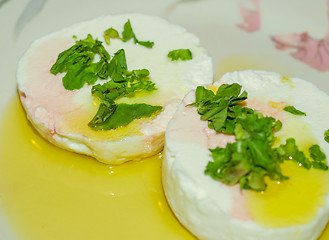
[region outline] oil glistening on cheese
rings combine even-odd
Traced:
[[[309,170],[299,166],[296,162],[288,160],[281,165],[283,174],[289,176],[289,180],[278,182],[267,179],[267,189],[263,192],[246,191],[246,196],[247,208],[252,218],[260,224],[266,227],[288,227],[297,224],[307,224],[315,217],[319,208],[324,205],[325,199],[329,191],[329,183],[328,185],[329,172],[316,169],[313,168]],[[304,152],[308,158],[308,148],[317,143],[306,123],[299,117],[292,116],[287,120],[285,125],[282,130],[283,134],[279,137],[283,139],[290,137],[294,137],[300,150]]]

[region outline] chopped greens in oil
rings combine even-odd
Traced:
[[[216,93],[201,86],[197,87],[196,92],[196,101],[188,106],[197,106],[197,112],[201,115],[200,119],[207,120],[210,128],[222,133],[229,134],[234,134],[236,141],[233,143],[228,143],[225,148],[216,147],[215,149],[209,149],[213,159],[206,167],[205,174],[209,175],[214,179],[229,185],[240,184],[241,189],[246,189],[258,191],[264,191],[266,188],[264,177],[267,176],[272,180],[277,181],[284,181],[290,178],[282,174],[280,164],[287,160],[295,161],[298,165],[308,169],[312,167],[324,170],[329,170],[326,161],[326,157],[318,145],[314,145],[309,149],[312,160],[306,157],[304,153],[298,149],[295,139],[291,138],[286,139],[286,143],[274,148],[275,135],[273,134],[281,129],[282,123],[272,117],[263,116],[263,114],[250,108],[242,106],[242,102],[247,99],[247,92],[241,92],[242,86],[236,83],[231,84],[224,84],[219,87]],[[293,108],[288,108],[295,113],[300,114],[300,111]]]

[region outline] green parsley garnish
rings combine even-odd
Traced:
[[[328,170],[328,168],[327,164],[325,160],[326,160],[326,156],[321,150],[319,145],[314,145],[310,147],[309,150],[310,155],[313,160],[312,164],[314,168],[320,169],[323,170]]]
[[[105,83],[93,86],[91,91],[93,95],[99,99],[101,103],[97,112],[93,119],[88,124],[93,130],[108,130],[127,125],[132,121],[144,117],[149,117],[153,114],[161,110],[162,106],[154,106],[142,103],[138,104],[115,104],[117,99],[123,97],[132,97],[137,93],[143,91],[149,92],[157,89],[149,77],[150,72],[146,69],[142,69],[129,71],[126,62],[125,50],[121,49],[116,52],[112,58],[99,40],[95,39],[89,34],[86,39],[76,41],[75,45],[59,54],[57,60],[50,70],[51,74],[66,73],[62,80],[64,88],[68,90],[73,90],[82,88],[84,84],[93,85],[99,78],[100,80],[111,79]],[[106,32],[110,38],[116,35],[112,29]],[[100,59],[95,63],[96,56]]]
[[[115,129],[121,126],[125,126],[134,120],[144,117],[150,117],[154,113],[161,110],[163,108],[160,106],[154,106],[142,103],[138,104],[126,104],[124,103],[109,105],[102,103],[99,108],[97,113],[94,117],[89,123],[88,125],[95,130],[108,130]]]
[[[306,116],[306,113],[301,111],[297,109],[293,106],[288,106],[283,109],[283,110],[295,115],[302,115]]]
[[[115,54],[110,63],[115,62],[110,66],[112,80],[102,84],[97,84],[92,87],[92,94],[102,102],[97,113],[88,125],[95,130],[107,130],[114,129],[120,126],[125,126],[135,119],[138,119],[142,117],[149,117],[163,108],[160,106],[154,106],[146,104],[116,104],[115,102],[118,98],[125,97],[132,97],[137,93],[143,91],[151,91],[156,90],[155,84],[149,79],[149,71],[146,69],[128,71],[125,58],[124,50],[122,49]]]
[[[209,162],[206,168],[205,173],[209,175],[213,178],[221,181],[229,185],[240,184],[241,189],[250,189],[258,191],[265,190],[266,186],[264,179],[265,174],[274,180],[281,181],[288,179],[289,178],[281,174],[280,160],[274,161],[275,157],[275,151],[273,151],[271,147],[275,138],[273,135],[273,128],[275,124],[275,118],[263,117],[255,113],[249,113],[244,117],[237,117],[235,130],[236,142],[227,144],[225,148],[210,149],[213,157],[213,162]]]
[[[128,40],[133,39],[135,44],[141,45],[148,48],[152,48],[154,44],[154,42],[148,41],[139,41],[136,36],[133,30],[129,19],[124,25],[124,29],[122,33],[122,37],[121,38],[118,32],[118,31],[112,28],[107,29],[104,33],[104,37],[106,44],[110,44],[110,40],[111,38],[115,39],[114,38],[120,39],[125,42],[130,41]]]
[[[289,138],[286,140],[286,144],[283,144],[276,148],[276,157],[280,160],[278,161],[283,162],[285,160],[292,160],[297,161],[298,165],[302,166],[307,169],[311,169],[312,165],[311,161],[305,156],[304,152],[300,151],[297,146],[294,138]]]
[[[245,108],[237,104],[247,99],[247,92],[240,94],[241,90],[241,86],[235,83],[230,85],[226,84],[221,85],[218,89],[216,94],[212,91],[205,88],[199,85],[196,90],[196,102],[189,105],[190,106],[196,106],[199,108],[197,110],[200,115],[202,120],[208,120],[208,124],[210,128],[223,133],[233,134],[235,129],[236,117],[247,114],[254,111],[249,108]]]
[[[148,41],[140,41],[137,39],[135,34],[132,29],[131,24],[129,19],[125,24],[124,27],[124,31],[122,33],[122,40],[125,42],[133,38],[134,39],[134,43],[137,44],[141,45],[148,48],[152,48],[154,44],[154,42]]]
[[[325,141],[329,143],[329,129],[324,132],[324,137]]]
[[[59,54],[57,60],[53,66],[51,67],[50,72],[55,75],[59,73],[63,73],[66,72],[66,75],[62,78],[64,88],[68,90],[81,89],[86,82],[89,86],[90,85],[94,84],[98,78],[102,79],[106,79],[108,77],[107,70],[108,61],[110,60],[110,56],[103,46],[101,41],[97,40],[98,39],[94,40],[92,36],[88,34],[87,38],[82,40],[76,41],[75,45]],[[96,54],[101,58],[98,62],[94,62]]]
[[[110,44],[110,40],[111,38],[114,39],[121,39],[120,35],[119,35],[118,31],[113,28],[108,28],[110,29],[105,30],[103,35],[106,43],[108,45]]]
[[[191,60],[192,58],[192,51],[191,53],[190,49],[176,49],[178,50],[173,50],[168,53],[168,57],[172,60],[171,61],[183,60],[181,61]]]
[[[214,179],[229,185],[240,184],[241,189],[248,189],[258,191],[263,191],[267,188],[263,177],[267,176],[271,179],[277,181],[283,181],[290,178],[282,174],[280,164],[287,160],[295,161],[299,165],[307,169],[312,167],[324,170],[327,170],[327,165],[317,144],[310,148],[310,154],[313,159],[313,163],[308,159],[303,152],[299,150],[294,138],[288,138],[285,143],[275,148],[274,145],[275,138],[274,133],[280,130],[282,126],[281,122],[271,117],[264,117],[263,114],[247,107],[243,107],[240,103],[247,99],[247,94],[245,91],[241,93],[241,86],[235,83],[230,85],[224,84],[219,87],[216,93],[201,86],[197,87],[196,92],[196,101],[188,106],[196,106],[201,119],[208,121],[208,126],[218,132],[229,134],[234,134],[236,139],[235,143],[228,143],[225,148],[221,148],[209,149],[213,158],[206,167],[205,174],[209,175]]]

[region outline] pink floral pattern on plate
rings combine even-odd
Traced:
[[[252,32],[259,30],[261,25],[260,5],[260,0],[249,0],[253,6],[255,8],[251,9],[247,8],[244,4],[239,4],[239,11],[240,15],[243,19],[243,22],[237,25],[240,28],[246,31],[251,33]]]
[[[323,72],[329,71],[329,30],[323,39],[317,39],[313,38],[309,35],[307,31],[299,33],[281,34],[275,34],[270,37],[271,41],[275,43],[275,48],[281,51],[291,50],[291,49],[295,50],[290,53],[291,56],[296,59],[312,68],[317,70]],[[253,9],[247,8],[245,4],[238,4],[239,12],[240,16],[243,18],[243,22],[236,26],[250,33],[251,33],[260,29],[262,20],[261,17],[260,0],[247,0],[253,5]],[[327,8],[329,12],[329,0],[327,0]]]
[[[290,53],[292,57],[300,61],[309,66],[322,72],[329,70],[329,34],[326,35],[324,39],[315,39],[309,36],[308,32],[303,32],[301,33],[295,33],[283,35],[274,35],[270,38],[275,44],[276,48],[283,51],[289,49],[295,49],[296,51]]]

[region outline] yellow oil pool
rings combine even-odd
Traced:
[[[297,166],[296,162],[288,161],[282,165],[282,171],[284,175],[288,175],[291,179],[278,183],[274,181],[267,181],[268,186],[265,192],[259,192],[249,191],[246,195],[248,208],[253,219],[263,226],[276,228],[277,227],[288,227],[297,224],[307,224],[317,215],[318,207],[324,204],[324,198],[328,193],[328,172],[312,169],[310,170]]]
[[[60,149],[43,140],[32,128],[28,123],[23,110],[20,105],[18,98],[15,98],[8,107],[1,122],[0,131],[0,209],[21,240],[70,240],[77,239],[81,240],[136,239],[150,240],[159,239],[186,240],[195,238],[179,224],[168,206],[163,193],[161,182],[161,154],[140,162],[132,162],[118,166],[110,166],[102,164],[91,158]]]
[[[268,227],[288,227],[297,224],[306,224],[312,220],[317,214],[319,207],[323,206],[325,202],[325,198],[328,194],[329,190],[329,171],[318,170],[313,168],[309,170],[299,166],[293,161],[286,161],[281,165],[282,173],[290,178],[289,180],[278,182],[267,179],[267,189],[263,192],[258,192],[250,191],[246,192],[246,198],[247,208],[252,218],[261,225]],[[307,157],[309,157],[308,150],[312,145],[317,144],[316,140],[308,126],[300,116],[296,116],[286,113],[286,122],[279,137],[282,143],[289,137],[293,137],[300,150],[304,152]]]
[[[186,229],[182,227],[172,213],[164,197],[161,182],[161,154],[140,162],[131,162],[118,166],[111,166],[100,163],[91,158],[60,149],[48,143],[37,134],[28,123],[23,110],[20,105],[18,98],[14,98],[8,107],[1,122],[0,129],[0,209],[15,232],[23,240],[70,240],[74,239],[85,240],[95,239],[99,240],[118,239],[122,240],[139,239],[146,240],[150,239],[190,240],[195,239]],[[325,230],[319,240],[329,240],[329,230]]]

